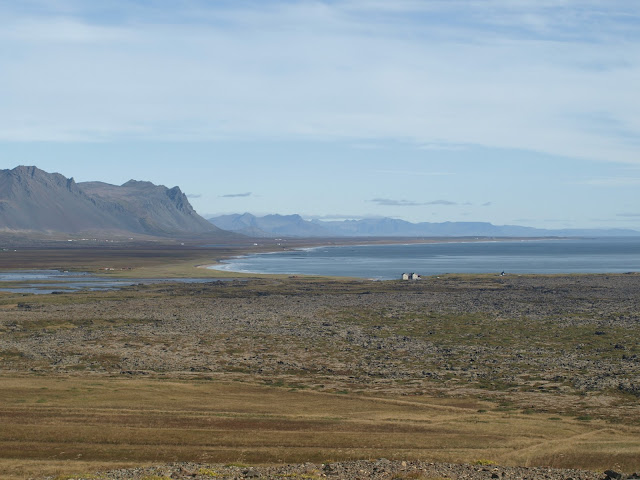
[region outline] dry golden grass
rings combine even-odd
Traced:
[[[130,270],[119,270],[104,272],[110,276],[128,278],[234,278],[257,277],[262,275],[231,272],[206,268],[206,266],[217,264],[212,257],[208,256],[181,261],[156,265],[146,265],[134,267]]]
[[[633,471],[640,456],[640,428],[564,418],[553,420],[544,415],[489,411],[488,404],[420,397],[419,401],[402,397],[397,398],[331,394],[215,381],[174,381],[151,379],[100,377],[88,378],[0,377],[0,477],[10,479],[56,474],[80,473],[121,466],[179,461],[259,463],[318,462],[368,458],[415,459],[454,462],[472,462],[485,459],[508,465],[543,465],[600,469],[615,467]]]

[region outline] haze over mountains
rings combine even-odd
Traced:
[[[251,237],[452,237],[460,236],[497,237],[592,236],[638,236],[640,232],[620,229],[573,229],[551,230],[511,225],[499,226],[484,222],[413,223],[393,218],[373,218],[357,220],[334,221],[306,220],[299,215],[268,215],[260,217],[248,213],[218,216],[207,220],[197,214],[179,187],[169,188],[149,182],[131,180],[120,186],[99,182],[77,182],[58,173],[48,173],[33,166],[20,166],[10,170],[0,170],[0,231],[18,233],[35,232],[48,234],[59,233],[73,234],[94,233],[128,235],[142,235],[159,237],[211,235],[229,238],[242,234]]]
[[[209,219],[210,222],[222,229],[250,236],[257,237],[289,236],[292,237],[325,237],[334,236],[331,231],[321,225],[317,225],[312,222],[304,220],[300,215],[281,215],[275,214],[258,217],[248,213],[217,216]]]
[[[556,236],[638,236],[640,232],[626,229],[563,229],[553,230],[511,225],[498,226],[485,222],[473,222],[413,223],[402,220],[389,218],[372,218],[356,220],[333,221],[305,220],[299,215],[268,215],[260,217],[247,213],[217,216],[209,219],[213,224],[223,229],[242,234],[261,237],[285,236],[302,237],[461,237],[473,236],[486,237],[533,237]]]
[[[57,173],[48,173],[33,166],[20,166],[10,170],[0,170],[0,231],[63,233],[106,232],[117,234],[136,234],[156,236],[167,236],[182,234],[222,233],[219,229],[196,213],[185,196],[178,187],[169,188],[132,180],[119,187],[100,182],[88,182],[76,183],[73,178],[67,178]]]

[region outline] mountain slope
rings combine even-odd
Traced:
[[[177,187],[169,188],[162,186],[157,186],[150,182],[130,180],[121,186],[117,186],[99,182],[84,182],[78,184],[79,188],[89,196],[109,205],[114,215],[129,224],[134,220],[132,228],[141,228],[146,232],[160,235],[177,232],[205,233],[213,231],[218,229],[211,229],[211,224],[197,214],[190,204],[185,194]]]
[[[273,235],[273,232],[269,232],[261,229],[257,226],[257,217],[248,213],[243,214],[239,214],[223,215],[208,219],[209,222],[221,229],[254,237],[268,237]]]
[[[10,170],[0,170],[0,230],[73,233],[102,231],[151,235],[169,235],[181,233],[208,233],[221,231],[196,213],[178,187],[170,189],[145,182],[128,182],[120,187],[97,182],[76,183],[73,178],[67,178],[57,173],[49,173],[32,166],[20,166]]]
[[[209,221],[221,229],[256,237],[284,236],[293,237],[307,237],[330,236],[333,234],[324,227],[305,220],[299,215],[280,215],[276,214],[257,217],[248,213],[238,214],[226,215],[210,218]]]

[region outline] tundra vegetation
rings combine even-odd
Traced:
[[[640,274],[618,275],[525,276],[451,275],[411,282],[381,282],[308,278],[258,278],[190,284],[137,285],[116,291],[29,295],[0,292],[0,470],[3,479],[73,474],[170,462],[195,462],[197,475],[215,477],[215,464],[257,465],[385,458],[400,461],[454,462],[480,465],[537,466],[599,470],[613,468],[631,473],[640,469]],[[315,479],[317,470],[282,474]],[[421,478],[408,470],[404,478]]]

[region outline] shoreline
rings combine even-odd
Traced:
[[[625,247],[609,259],[589,261],[602,255],[602,248],[610,246],[606,239],[579,237],[524,237],[494,238],[490,237],[450,238],[438,239],[386,239],[376,242],[355,241],[351,243],[305,244],[279,249],[262,248],[256,251],[246,251],[220,258],[214,263],[206,263],[197,267],[226,275],[233,274],[264,276],[284,276],[350,278],[377,281],[393,280],[398,278],[401,271],[416,271],[424,278],[449,274],[490,275],[555,275],[628,274],[640,272],[640,265],[636,262],[626,262],[628,256],[635,253],[635,244],[621,243]],[[339,259],[346,255],[344,250],[335,257],[328,250],[338,247],[350,251],[357,247],[435,245],[447,244],[511,244],[507,247],[492,247],[486,252],[480,247],[465,247],[468,251],[441,249],[436,250],[432,261],[426,261],[423,255],[412,256],[413,248],[399,258],[388,256],[398,261],[397,269],[391,272],[388,262],[376,263],[377,254],[375,249],[365,250],[363,255],[354,253],[352,269],[341,268]],[[283,254],[274,264],[262,255]],[[523,244],[547,242],[552,246],[533,246],[531,251]],[[306,253],[310,254],[309,261],[316,268],[306,268]],[[286,254],[298,251],[303,256],[293,258]],[[363,260],[369,260],[369,264],[364,265]],[[585,244],[587,249],[580,254]],[[442,261],[440,257],[452,259]],[[322,250],[317,255],[312,252]]]
[[[140,243],[107,247],[103,246],[79,247],[62,243],[37,247],[26,247],[0,253],[0,271],[12,271],[42,269],[89,273],[114,278],[282,278],[289,274],[253,273],[238,272],[213,268],[230,259],[254,255],[302,249],[359,246],[470,243],[530,242],[550,240],[563,240],[567,237],[422,237],[418,238],[396,237],[337,237],[325,238],[249,239],[243,243],[219,244],[189,243],[185,245]],[[312,274],[304,276],[326,277],[322,275]],[[337,278],[357,278],[353,277],[332,277]]]
[[[241,251],[236,254],[217,258],[214,263],[201,264],[194,267],[224,273],[236,273],[246,275],[268,276],[281,275],[317,276],[324,277],[326,275],[293,273],[285,274],[279,274],[235,271],[214,268],[218,265],[226,265],[222,262],[227,260],[243,258],[253,255],[262,255],[280,253],[286,251],[308,251],[321,248],[352,247],[362,247],[380,245],[396,245],[401,246],[416,245],[439,244],[486,243],[521,242],[527,242],[557,240],[567,240],[567,237],[459,237],[424,238],[410,239],[404,237],[369,237],[362,242],[362,237],[357,237],[357,243],[336,241],[329,244],[323,243],[319,244],[315,242],[310,244],[303,243],[302,245],[289,248],[277,249],[278,248],[262,249],[255,251]],[[347,278],[365,278],[363,277],[343,277]]]

